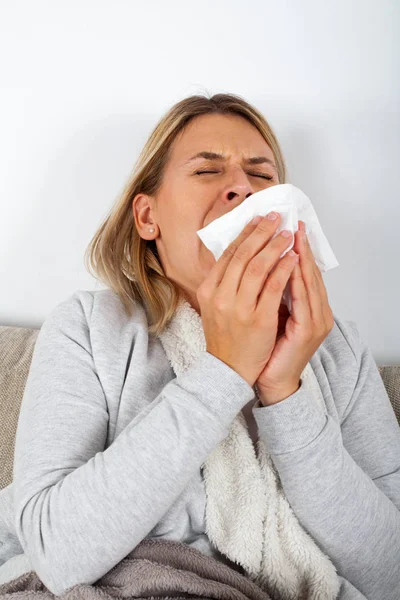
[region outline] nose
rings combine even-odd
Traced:
[[[230,170],[230,174],[225,183],[225,187],[222,192],[221,199],[224,204],[229,205],[230,209],[234,208],[247,198],[254,193],[254,191],[247,175],[240,165],[234,165]]]
[[[241,186],[231,186],[222,194],[221,201],[224,206],[229,206],[229,210],[232,210],[238,206],[247,198],[253,194],[253,190],[249,189],[249,187]]]
[[[239,199],[242,198],[244,199],[250,196],[254,192],[250,191],[246,193],[242,191],[237,191],[231,190],[226,193],[227,200],[229,201],[230,205],[235,198]]]
[[[254,193],[254,192],[248,180],[244,182],[237,182],[228,184],[222,195],[222,202],[228,205],[232,208],[240,203]]]

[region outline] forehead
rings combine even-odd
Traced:
[[[211,114],[195,117],[177,137],[171,146],[171,162],[184,166],[191,157],[202,151],[215,152],[223,155],[227,158],[244,158],[261,154],[274,162],[274,155],[268,144],[256,127],[244,118],[238,115],[221,115]]]

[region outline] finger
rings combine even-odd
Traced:
[[[324,283],[323,280],[321,271],[318,265],[312,252],[312,251],[307,234],[305,238],[306,244],[306,249],[310,252],[313,259],[314,272],[318,280]],[[306,232],[305,223],[302,221],[298,221],[299,225],[299,231],[303,231]],[[301,244],[301,235],[299,235],[299,240],[298,244]]]
[[[281,299],[293,269],[293,266],[296,262],[296,257],[291,255],[289,253],[280,259],[270,271],[266,280],[262,291],[259,296],[258,300],[257,311],[268,318],[272,315],[279,315]]]
[[[325,317],[323,309],[323,299],[321,295],[321,286],[315,269],[319,269],[316,263],[307,239],[307,234],[303,231],[298,231],[296,234],[297,253],[298,251],[300,258],[299,264],[306,289],[310,308],[312,321],[316,324],[320,324]]]
[[[309,297],[303,277],[300,262],[297,263],[292,271],[289,281],[290,281],[290,288],[292,300],[292,311],[291,316],[295,322],[302,325],[302,327],[307,328],[311,327],[312,323],[311,310],[309,301]]]
[[[320,273],[320,270],[317,264],[314,256],[311,249],[306,231],[306,229],[304,221],[299,220],[298,223],[298,228],[299,234],[296,239],[298,239],[298,244],[301,244],[303,236],[303,232],[305,233],[306,249],[310,254],[312,259],[313,266],[315,267],[315,274]]]
[[[307,249],[312,255],[314,259],[313,266],[314,264],[314,272],[316,277],[320,295],[322,303],[322,311],[324,319],[326,323],[330,323],[332,319],[332,311],[329,302],[327,291],[321,270],[318,266],[312,253],[311,247],[307,235],[306,237],[306,245]],[[305,232],[305,224],[303,221],[299,221],[299,229]]]
[[[219,258],[212,267],[205,281],[207,281],[201,287],[204,292],[206,285],[208,290],[208,288],[214,289],[219,286],[225,275],[234,254],[244,241],[258,228],[258,223],[254,224],[251,220],[242,230],[238,236],[227,246]],[[269,222],[274,224],[275,222]]]
[[[320,296],[322,301],[322,309],[324,317],[329,322],[331,318],[331,310],[330,306],[326,287],[323,278],[321,270],[317,266],[317,271],[316,276],[319,289]]]
[[[219,289],[221,293],[235,295],[238,305],[247,314],[256,310],[259,303],[259,295],[266,286],[271,294],[277,296],[278,308],[283,289],[280,294],[280,278],[276,283],[274,274],[269,282],[274,266],[278,267],[283,262],[284,276],[286,276],[286,262],[291,267],[296,258],[288,253],[280,260],[280,256],[291,243],[291,239],[278,235],[274,237],[267,243],[266,231],[259,230],[258,236],[245,241],[240,250],[241,255],[228,266],[227,277],[222,282]],[[254,252],[254,244],[258,244],[258,252]],[[238,270],[238,283],[235,274]],[[286,284],[290,273],[287,273]]]

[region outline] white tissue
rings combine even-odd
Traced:
[[[306,225],[306,234],[317,265],[321,271],[325,272],[338,266],[338,262],[327,239],[324,234],[315,211],[309,198],[298,188],[291,184],[278,184],[252,194],[237,207],[212,222],[204,228],[196,232],[204,244],[213,254],[217,261],[227,246],[238,236],[248,222],[257,215],[266,216],[271,210],[280,213],[281,221],[273,238],[284,229],[289,230],[294,234],[298,229],[298,220],[304,221]],[[282,299],[291,314],[292,308],[292,302],[290,290],[290,281],[287,282]],[[281,254],[280,259],[294,246],[294,237],[288,248]]]

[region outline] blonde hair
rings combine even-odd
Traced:
[[[136,302],[141,302],[146,312],[150,333],[157,334],[161,333],[172,317],[183,294],[179,286],[166,277],[159,259],[155,240],[146,240],[141,238],[136,227],[132,206],[133,199],[139,193],[155,196],[162,185],[164,170],[170,155],[171,144],[194,117],[206,114],[239,115],[245,118],[258,129],[273,152],[278,173],[279,183],[286,183],[286,169],[282,153],[277,140],[269,124],[259,111],[238,95],[221,93],[208,97],[201,95],[193,95],[178,102],[162,117],[153,130],[141,152],[130,177],[117,202],[94,235],[85,253],[85,265],[88,272],[114,290],[118,295],[127,313],[131,315]]]

